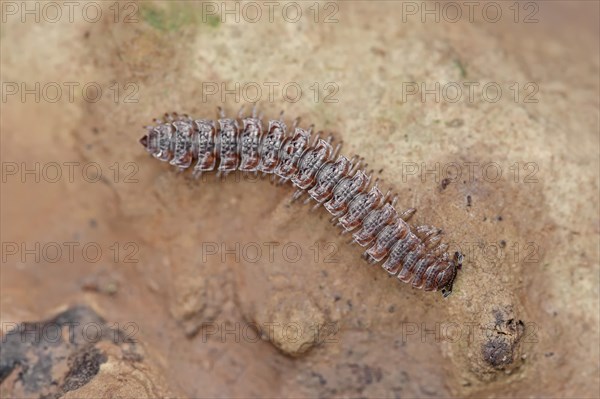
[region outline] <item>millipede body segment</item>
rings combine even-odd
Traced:
[[[305,194],[328,211],[333,216],[332,220],[346,232],[352,234],[353,241],[366,249],[364,256],[370,263],[380,263],[387,272],[413,287],[431,291],[441,290],[445,298],[451,293],[453,281],[462,264],[462,254],[456,252],[451,256],[447,251],[449,246],[441,242],[441,230],[431,226],[412,226],[407,222],[416,210],[410,209],[400,213],[395,208],[397,197],[392,197],[389,191],[385,194],[378,188],[378,180],[373,181],[371,172],[365,170],[361,160],[356,157],[350,159],[338,154],[341,146],[332,146],[332,137],[325,139],[312,133],[312,128],[304,129],[298,126],[298,118],[289,130],[281,116],[276,120],[269,120],[266,131],[262,120],[253,109],[251,116],[244,116],[241,111],[237,118],[226,118],[222,110],[217,120],[191,118],[187,115],[167,114],[160,120],[154,120],[154,125],[146,127],[147,133],[139,141],[156,159],[167,162],[181,170],[191,168],[196,177],[205,172],[216,170],[218,174],[226,174],[239,170],[245,173],[260,173],[270,175],[281,183],[289,181],[298,189],[292,198],[296,199]]]

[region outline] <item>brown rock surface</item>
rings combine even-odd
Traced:
[[[70,307],[47,321],[19,323],[3,336],[0,364],[0,382],[2,389],[2,397],[37,398],[125,397],[152,398],[169,396],[168,390],[155,369],[148,365],[149,360],[142,347],[133,336],[133,330],[114,328],[110,326],[89,307]]]
[[[3,92],[1,127],[3,170],[1,224],[3,252],[0,298],[2,328],[25,321],[50,319],[64,303],[91,305],[109,324],[131,325],[151,356],[148,365],[140,368],[111,343],[101,342],[81,358],[103,357],[92,381],[66,393],[64,397],[150,397],[170,395],[197,397],[499,397],[598,397],[598,289],[599,285],[598,140],[598,3],[544,2],[521,10],[516,24],[509,3],[501,3],[504,17],[494,24],[477,14],[474,22],[425,21],[406,12],[406,2],[359,2],[319,3],[320,22],[336,10],[334,23],[315,23],[307,2],[301,23],[263,16],[258,23],[224,21],[207,16],[202,2],[154,3],[122,3],[118,16],[112,3],[102,3],[103,17],[92,23],[77,13],[73,22],[25,21],[5,8],[0,34]],[[293,189],[233,176],[219,182],[210,175],[198,182],[146,156],[138,142],[144,124],[168,110],[213,118],[218,104],[233,114],[251,94],[221,98],[222,82],[230,89],[253,81],[262,87],[261,110],[272,118],[282,109],[344,139],[344,154],[359,153],[399,195],[401,206],[418,208],[414,221],[443,227],[447,241],[465,252],[466,260],[449,299],[402,285],[360,259],[361,250],[340,235],[323,210],[309,212],[309,206],[288,203]],[[300,101],[292,102],[277,90],[270,102],[265,82],[296,83],[304,89]],[[500,85],[503,94],[495,103],[478,90],[470,100],[465,88],[468,83]],[[439,98],[406,94],[412,82],[441,86]],[[21,97],[22,82],[30,89],[40,82],[40,102],[31,94]],[[51,81],[62,86],[62,97],[52,102]],[[10,394],[16,377],[11,373],[0,386]],[[449,91],[455,82],[465,90],[457,102]],[[98,101],[89,100],[97,83],[103,92]],[[459,164],[460,178],[443,174]],[[68,82],[77,83],[73,100],[68,97]],[[206,95],[207,84],[220,89],[219,95]],[[521,23],[533,10],[537,23]]]

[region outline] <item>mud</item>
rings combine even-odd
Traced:
[[[3,176],[1,199],[2,258],[0,293],[2,331],[1,388],[3,397],[482,397],[598,397],[598,309],[600,217],[598,211],[598,4],[588,1],[569,6],[560,2],[540,2],[536,23],[514,23],[508,4],[500,21],[421,22],[419,17],[403,19],[401,2],[339,2],[336,23],[283,20],[233,23],[202,17],[203,3],[124,3],[116,23],[110,3],[102,3],[104,19],[91,23],[83,18],[52,23],[8,15],[1,27],[3,99],[1,121]],[[280,93],[259,103],[266,117],[276,117],[283,108],[289,121],[295,116],[344,140],[344,154],[360,154],[406,208],[417,207],[414,223],[440,226],[452,247],[466,254],[450,298],[413,289],[361,260],[361,248],[349,245],[323,211],[289,201],[294,189],[236,175],[219,182],[210,174],[198,181],[146,156],[138,142],[145,124],[167,111],[185,112],[195,116],[215,117],[219,104],[233,115],[246,100],[207,94],[207,84],[228,84],[230,89],[249,82],[299,83],[304,93],[296,103]],[[135,352],[110,339],[84,345],[62,340],[44,349],[44,339],[30,345],[8,327],[59,320],[77,316],[135,338]],[[504,94],[495,103],[479,95],[472,101],[406,94],[407,84],[498,83]],[[77,89],[72,100],[65,94],[56,102],[40,89],[40,96],[7,93],[25,81],[29,89],[49,83],[99,84],[103,95],[95,102]],[[138,22],[122,19],[135,8]]]

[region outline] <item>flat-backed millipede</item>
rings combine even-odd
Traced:
[[[312,135],[312,127],[305,129],[299,127],[297,118],[289,131],[283,119],[283,112],[277,120],[269,120],[266,132],[254,108],[251,115],[244,117],[241,109],[238,118],[227,118],[220,108],[218,121],[206,119],[193,119],[186,115],[166,114],[162,120],[154,119],[154,125],[145,127],[148,133],[139,140],[148,152],[161,161],[167,161],[181,171],[191,167],[196,178],[204,172],[216,170],[219,175],[237,171],[267,174],[281,183],[289,181],[298,189],[293,195],[294,200],[306,193],[309,199],[323,206],[333,217],[333,221],[347,233],[352,233],[353,241],[366,249],[364,256],[369,263],[382,262],[382,266],[387,272],[413,287],[430,291],[440,290],[445,298],[451,293],[453,282],[462,264],[462,254],[456,252],[451,256],[447,251],[449,245],[441,243],[441,230],[431,226],[412,226],[407,222],[416,210],[411,208],[399,214],[395,207],[397,198],[388,191],[385,195],[378,187],[378,179],[372,180],[372,173],[365,170],[361,159],[354,157],[350,159],[338,154],[341,145],[332,146],[332,137],[321,139],[320,134]]]

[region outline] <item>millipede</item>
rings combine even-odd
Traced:
[[[305,129],[299,126],[299,118],[295,118],[289,130],[283,119],[283,111],[278,118],[269,120],[265,131],[262,115],[257,115],[256,105],[246,117],[242,108],[236,118],[227,118],[222,108],[218,108],[218,119],[194,119],[185,114],[167,113],[162,119],[153,119],[153,125],[145,127],[146,133],[139,141],[153,157],[173,165],[181,172],[191,167],[195,178],[206,172],[215,171],[219,177],[237,171],[269,176],[279,184],[290,182],[296,189],[292,201],[307,195],[306,202],[316,201],[315,209],[322,205],[332,216],[332,222],[341,228],[343,234],[352,234],[352,242],[366,248],[363,257],[371,264],[379,263],[391,275],[415,288],[431,291],[441,291],[444,297],[450,295],[457,272],[462,266],[463,255],[459,252],[449,253],[447,244],[441,242],[442,230],[429,225],[412,226],[408,221],[416,211],[413,207],[398,213],[396,209],[397,197],[388,190],[384,195],[379,186],[379,179],[374,179],[361,158],[340,155],[341,143],[333,145],[333,137],[322,138],[322,132],[313,133],[313,125]]]

